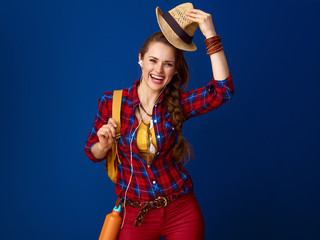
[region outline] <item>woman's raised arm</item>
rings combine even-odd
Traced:
[[[191,9],[185,13],[186,15],[191,21],[199,23],[199,27],[206,39],[213,37],[217,35],[214,27],[211,14],[206,13],[198,9]],[[215,80],[225,80],[229,75],[229,70],[227,62],[226,57],[223,50],[220,51],[210,55],[211,62],[212,66],[213,76]]]

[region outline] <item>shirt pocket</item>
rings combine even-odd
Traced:
[[[167,119],[163,124],[163,128],[165,139],[166,145],[169,146],[174,146],[176,142],[177,134],[175,130],[175,127],[173,123],[172,119]]]

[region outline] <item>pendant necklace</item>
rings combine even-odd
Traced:
[[[148,163],[150,163],[154,156],[156,151],[155,147],[152,142],[152,137],[150,129],[153,127],[152,120],[152,118],[150,122],[151,123],[146,123],[143,121],[141,112],[139,107],[138,106],[138,110],[141,120],[141,121],[145,126],[147,130],[147,159],[146,159]]]

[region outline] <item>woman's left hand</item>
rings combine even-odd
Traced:
[[[185,14],[188,18],[190,21],[197,22],[199,25],[201,31],[206,38],[210,38],[211,37],[216,36],[216,34],[213,23],[211,15],[198,9],[190,9],[192,10],[188,10]]]

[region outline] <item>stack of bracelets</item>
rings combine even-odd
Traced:
[[[211,55],[222,50],[223,48],[221,41],[221,37],[218,35],[216,36],[214,36],[207,39],[205,39],[205,42],[208,56],[209,55]]]

